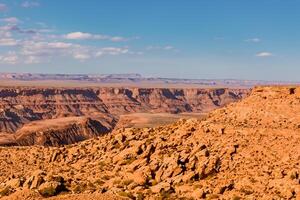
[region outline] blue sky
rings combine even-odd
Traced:
[[[155,0],[151,1],[141,0],[130,0],[126,1],[116,0],[90,0],[86,1],[62,0],[0,0],[0,71],[5,72],[67,73],[140,73],[146,76],[152,76],[186,78],[225,78],[299,81],[300,65],[300,0],[193,0],[189,1],[179,0]]]

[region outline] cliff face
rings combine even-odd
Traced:
[[[18,88],[12,88],[8,89],[1,89],[0,92],[0,132],[14,132],[23,126],[23,125],[35,120],[50,119],[73,116],[82,116],[98,114],[108,116],[109,113],[105,105],[97,96],[93,90],[89,89],[84,89],[80,90],[74,89],[40,89]]]
[[[156,128],[122,129],[115,130],[111,133],[98,138],[63,147],[25,147],[1,148],[0,155],[0,182],[4,182],[2,191],[9,190],[19,192],[21,187],[36,189],[43,195],[44,184],[57,180],[66,187],[65,191],[88,193],[92,191],[101,191],[109,195],[116,195],[140,199],[178,199],[182,198],[197,199],[300,199],[300,170],[299,166],[300,142],[300,87],[259,87],[252,90],[251,95],[241,101],[213,111],[202,120],[181,120],[173,124]],[[41,180],[38,186],[27,180]],[[15,185],[23,180],[24,184]],[[60,176],[60,178],[48,178]]]
[[[57,119],[69,117],[82,116],[90,117],[107,127],[109,131],[114,127],[120,114],[140,112],[161,112],[170,113],[193,112],[206,112],[238,100],[247,95],[248,90],[244,89],[172,89],[130,88],[38,88],[16,87],[0,88],[0,133],[13,133],[20,132],[23,126],[32,122],[40,120]],[[28,144],[23,142],[19,144]]]
[[[107,107],[110,113],[118,114],[132,112],[165,112],[170,113],[193,112],[206,112],[216,108],[238,100],[246,96],[249,90],[245,89],[162,89],[140,88],[127,89],[119,88],[105,88],[96,90],[98,96]]]
[[[12,145],[30,146],[31,145],[56,146],[75,143],[81,141],[97,136],[107,133],[112,130],[112,126],[109,124],[103,124],[99,121],[84,117],[66,117],[68,118],[63,118],[34,122],[26,125],[15,133],[15,143],[11,144]]]

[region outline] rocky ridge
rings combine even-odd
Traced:
[[[181,120],[174,124],[156,128],[130,129],[120,129],[100,137],[79,143],[58,148],[56,147],[48,148],[36,146],[30,147],[22,147],[0,148],[0,179],[1,185],[0,194],[6,195],[26,189],[36,190],[41,196],[48,196],[57,195],[61,192],[82,193],[101,193],[134,199],[179,199],[296,199],[300,199],[300,156],[299,136],[300,128],[300,87],[258,87],[252,90],[251,95],[242,101],[211,112],[204,120]],[[50,195],[47,189],[51,188]]]

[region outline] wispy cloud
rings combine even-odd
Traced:
[[[165,51],[171,50],[175,50],[177,49],[173,46],[169,45],[164,46],[160,46],[156,45],[158,46],[149,46],[145,48],[148,50],[167,50]]]
[[[58,58],[69,59],[74,59],[81,62],[92,59],[99,59],[105,56],[116,56],[128,54],[129,55],[141,55],[143,52],[131,50],[128,46],[120,47],[115,47],[114,45],[100,46],[95,45],[91,46],[88,45],[83,41],[78,40],[104,40],[112,42],[120,42],[138,39],[138,37],[127,38],[120,36],[115,36],[100,34],[96,34],[81,32],[73,32],[65,34],[58,34],[56,30],[49,29],[45,23],[33,23],[33,28],[24,28],[23,26],[27,21],[22,21],[16,17],[8,17],[0,19],[0,22],[4,23],[4,25],[0,25],[0,47],[3,47],[3,51],[0,55],[0,64],[27,64],[46,63]],[[27,8],[39,6],[39,3],[35,1],[26,1],[21,4],[23,8]],[[0,11],[8,9],[5,4],[0,4]],[[170,46],[164,46],[163,49],[170,50],[175,47]],[[77,40],[75,44],[74,40]]]
[[[1,26],[0,27],[0,31],[15,32],[23,34],[36,34],[37,32],[36,30],[32,29],[24,29],[18,26],[19,25],[11,24],[7,24],[9,25]]]
[[[111,36],[107,35],[95,34],[80,32],[72,32],[63,36],[63,38],[71,40],[109,40],[114,42],[118,42],[127,41],[128,39],[123,37],[117,36]]]
[[[4,55],[0,55],[0,63],[7,64],[17,64],[19,59],[16,53],[17,52],[11,51],[9,52]]]
[[[256,55],[256,57],[271,57],[274,55],[270,52],[265,52],[267,51],[263,52],[258,52]]]
[[[12,38],[4,38],[0,40],[0,46],[17,46],[17,49],[13,53],[11,52],[0,56],[0,63],[11,64],[26,63],[24,64],[44,63],[58,57],[70,57],[76,60],[83,61],[90,59],[95,59],[104,56],[116,56],[124,54],[140,54],[130,51],[128,47],[104,47],[100,48],[87,46],[65,42],[54,42],[38,41],[30,40],[22,41],[16,40]]]
[[[11,38],[1,38],[0,41],[0,46],[14,46],[18,45],[19,41],[15,39]]]
[[[98,57],[105,55],[119,55],[129,53],[129,49],[125,47],[124,48],[110,47],[104,47],[106,48],[102,48],[96,52],[95,56]]]
[[[21,49],[20,54],[27,56],[33,56],[40,57],[38,56],[51,57],[57,55],[64,55],[68,54],[73,50],[80,47],[80,45],[76,45],[71,43],[57,42],[43,42],[27,41],[23,41],[21,45]]]
[[[28,8],[39,7],[40,5],[40,3],[36,1],[23,1],[25,2],[21,3],[21,6],[24,8]]]
[[[6,4],[0,3],[0,12],[6,11],[8,8]]]
[[[17,24],[21,22],[18,18],[14,17],[7,17],[9,18],[5,18],[1,19],[1,21],[11,24]]]
[[[251,38],[244,40],[247,42],[258,43],[262,41],[260,38]]]
[[[76,52],[73,54],[73,58],[77,60],[84,61],[91,58],[91,57],[88,53]]]

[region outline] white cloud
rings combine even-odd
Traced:
[[[40,58],[39,58],[35,56],[28,56],[27,58],[26,56],[24,63],[27,64],[36,64],[41,62]]]
[[[18,45],[18,40],[16,40],[12,38],[0,38],[0,46],[14,46]]]
[[[251,38],[244,41],[249,42],[257,43],[261,42],[261,39],[259,38]]]
[[[21,55],[32,56],[47,56],[49,57],[57,55],[63,55],[70,54],[71,50],[76,49],[74,48],[78,48],[81,46],[70,43],[58,42],[38,42],[30,41],[26,41],[22,43]]]
[[[83,61],[91,58],[91,56],[89,54],[85,53],[76,52],[73,54],[73,58],[78,60]]]
[[[44,62],[47,62],[53,58],[64,56],[72,56],[74,50],[78,51],[82,48],[78,45],[70,43],[58,42],[46,42],[24,41],[18,41],[11,38],[4,38],[0,40],[0,46],[11,46],[18,45],[18,48],[13,52],[9,52],[6,54],[0,56],[0,63],[9,64],[15,64],[19,63],[32,64]],[[76,55],[74,58],[84,60],[83,56]]]
[[[78,32],[72,32],[74,33],[70,33],[66,35],[65,36],[66,39],[74,40],[89,39],[93,36],[92,35],[88,33]]]
[[[7,17],[9,18],[4,18],[0,20],[10,24],[17,24],[21,21],[17,18],[15,17]]]
[[[6,5],[7,4],[0,3],[0,12],[6,11],[8,9]]]
[[[111,37],[110,40],[114,42],[120,42],[128,40],[122,37],[117,36],[115,37]]]
[[[0,55],[0,63],[7,64],[17,64],[19,60],[17,55],[16,52],[9,52],[5,55]]]
[[[90,59],[95,59],[107,55],[112,56],[116,56],[125,54],[129,54],[140,55],[142,52],[135,52],[131,51],[126,47],[107,47],[99,48],[95,47],[83,46],[77,44],[61,42],[54,42],[24,41],[15,41],[11,38],[6,38],[0,39],[0,46],[11,46],[16,45],[17,49],[13,52],[8,53],[0,56],[0,63],[11,64],[20,64],[18,63],[29,64],[44,63],[60,57],[72,58],[80,61],[84,61]]]
[[[12,32],[16,32],[22,34],[34,34],[38,33],[38,31],[33,29],[23,29],[18,26],[19,25],[11,24],[7,24],[9,25],[1,26],[0,27],[0,31]]]
[[[20,50],[19,53],[22,56],[26,58],[31,56],[35,58],[34,60],[44,61],[45,60],[51,60],[51,58],[62,57],[70,57],[82,61],[99,57],[106,55],[116,56],[123,54],[132,54],[127,47],[104,47],[100,48],[80,45],[71,43],[64,42],[60,42],[28,41],[24,41],[19,43]]]
[[[83,57],[78,54],[79,55],[73,56],[74,50],[78,51],[82,48],[78,45],[70,43],[58,42],[42,42],[28,41],[18,42],[18,46],[19,48],[16,52],[3,56],[0,57],[0,62],[2,63],[13,64],[21,63],[30,64],[34,64],[38,63],[47,62],[54,58],[68,56],[72,56],[77,59],[81,60],[85,59]]]
[[[255,55],[258,57],[270,57],[274,55],[270,52],[259,52]]]
[[[3,26],[0,26],[0,30],[3,31],[12,31],[12,29],[13,29],[11,25],[7,25]]]
[[[109,40],[114,42],[118,42],[127,41],[128,39],[118,36],[111,36],[98,34],[94,34],[81,32],[72,32],[63,36],[63,38],[71,40],[85,40],[89,39],[96,40]]]
[[[166,50],[167,51],[172,50],[176,50],[176,48],[170,45],[165,45],[167,46],[149,46],[145,48],[148,50]]]
[[[105,55],[119,55],[129,53],[129,49],[128,48],[124,48],[110,47],[104,47],[106,48],[102,48],[95,53],[95,56],[98,57]]]
[[[28,8],[39,7],[40,5],[40,3],[35,1],[26,1],[24,2],[20,5],[24,8]]]
[[[43,43],[50,48],[57,49],[65,49],[75,46],[71,43],[57,42],[51,42],[47,43]]]
[[[115,56],[126,54],[139,55],[143,52],[136,52],[129,50],[129,47],[113,47],[113,45],[108,47],[90,46],[73,43],[71,40],[105,40],[115,42],[127,41],[133,39],[138,39],[138,37],[130,38],[126,38],[119,36],[113,36],[80,32],[75,32],[63,35],[53,33],[47,34],[53,30],[49,30],[45,24],[36,24],[36,28],[40,26],[40,29],[25,29],[18,24],[22,21],[15,17],[0,18],[0,21],[5,22],[5,25],[0,26],[0,47],[9,47],[10,51],[0,54],[0,63],[5,64],[31,64],[51,62],[52,61],[59,58],[70,59],[74,59],[80,61],[84,61],[90,59],[96,59],[106,55]],[[22,4],[24,8],[33,6],[32,1],[27,1]],[[173,49],[172,45],[163,47],[167,50]],[[3,48],[4,50],[9,48]],[[21,23],[27,22],[25,21]]]
[[[167,50],[171,50],[175,48],[172,46],[166,46],[162,49]]]
[[[5,38],[10,38],[12,36],[11,32],[6,30],[2,30],[0,26],[0,37]]]

